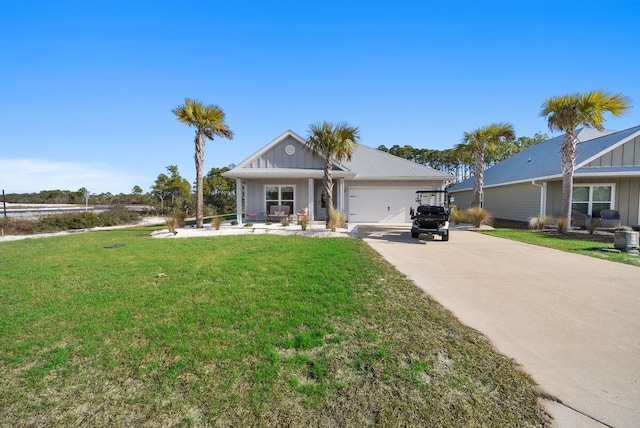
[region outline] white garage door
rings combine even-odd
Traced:
[[[417,190],[427,190],[429,186],[417,187],[364,187],[350,186],[348,194],[348,221],[354,223],[372,223],[376,222],[387,223],[411,222],[409,213],[410,207],[416,207],[415,199]]]

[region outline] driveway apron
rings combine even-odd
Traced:
[[[557,402],[545,400],[543,404],[554,419],[554,426],[619,427],[640,427],[640,268],[484,235],[473,231],[452,229],[450,241],[430,240],[422,234],[419,240],[410,238],[410,225],[371,225],[358,226],[359,236],[388,261],[430,295],[455,314],[462,322],[486,335],[500,352],[514,359],[538,384],[542,392],[556,398]]]

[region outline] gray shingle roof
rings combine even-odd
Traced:
[[[342,164],[356,174],[354,180],[377,179],[401,179],[432,178],[440,180],[453,180],[453,176],[434,169],[387,153],[382,151],[359,144],[354,151],[351,161],[347,161]]]
[[[446,181],[451,181],[455,178],[451,175],[429,167],[362,145],[358,143],[353,153],[351,161],[346,161],[341,164],[334,164],[334,176],[343,177],[355,180],[395,180],[430,179]],[[282,134],[231,170],[222,175],[233,178],[254,178],[263,176],[300,177],[322,177],[323,170],[317,170],[294,168],[246,168],[255,159],[286,138],[291,137],[305,145],[305,140],[294,132],[289,130]],[[340,167],[344,171],[337,171]]]
[[[501,162],[486,170],[484,176],[484,186],[487,187],[527,181],[561,177],[560,151],[562,143],[563,135],[560,135],[525,150]],[[640,126],[617,132],[608,130],[602,132],[589,128],[583,128],[578,131],[578,138],[581,142],[577,144],[576,167],[576,175],[585,170],[582,166],[610,150],[634,134],[640,132]],[[472,177],[451,187],[450,191],[458,191],[472,189],[474,178]],[[636,170],[640,170],[639,166],[635,166]],[[595,172],[594,168],[589,170]],[[601,172],[606,172],[603,168]]]

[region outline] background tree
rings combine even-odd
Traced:
[[[236,205],[236,184],[234,179],[228,178],[221,175],[234,167],[234,165],[230,165],[229,167],[217,168],[212,168],[204,178],[204,189],[205,201],[214,208],[215,214],[226,214],[234,212]]]
[[[513,127],[510,123],[494,123],[469,132],[465,132],[463,142],[455,147],[462,153],[467,153],[474,157],[474,206],[481,206],[481,196],[483,189],[483,180],[485,165],[485,152],[493,150],[499,146],[512,141],[515,139],[515,133]]]
[[[203,214],[204,210],[203,187],[203,168],[204,158],[205,138],[213,141],[215,135],[229,139],[233,139],[233,133],[225,123],[225,114],[217,105],[209,105],[205,106],[199,101],[186,98],[185,103],[172,110],[172,111],[180,121],[195,129],[195,155],[194,155],[196,171],[196,228],[203,228]]]
[[[171,165],[166,167],[170,175],[163,174],[159,174],[154,184],[151,188],[151,194],[160,204],[159,213],[175,212],[178,210],[188,210],[188,202],[190,198],[191,187],[188,181],[179,175],[178,166]]]
[[[566,218],[568,227],[571,223],[571,213],[573,178],[575,166],[576,148],[578,141],[576,130],[578,126],[592,127],[603,131],[604,113],[608,112],[617,117],[622,115],[631,107],[629,99],[621,94],[612,94],[599,90],[580,94],[576,93],[550,98],[543,102],[540,116],[546,117],[549,129],[553,131],[564,132],[561,152],[562,194],[561,217]]]
[[[324,177],[323,182],[324,188],[323,192],[327,202],[328,214],[334,209],[333,200],[333,191],[332,164],[334,160],[340,162],[351,159],[354,150],[359,140],[359,128],[351,126],[345,122],[334,124],[325,121],[310,125],[308,132],[309,135],[306,142],[311,151],[316,155],[321,154],[325,159]],[[329,228],[329,215],[327,215],[326,223],[326,227]]]

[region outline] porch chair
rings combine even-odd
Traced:
[[[591,216],[583,213],[577,210],[572,210],[571,215],[571,225],[578,228],[585,229],[590,226],[591,222]]]
[[[601,222],[601,227],[616,227],[620,225],[620,213],[616,210],[600,210]]]

